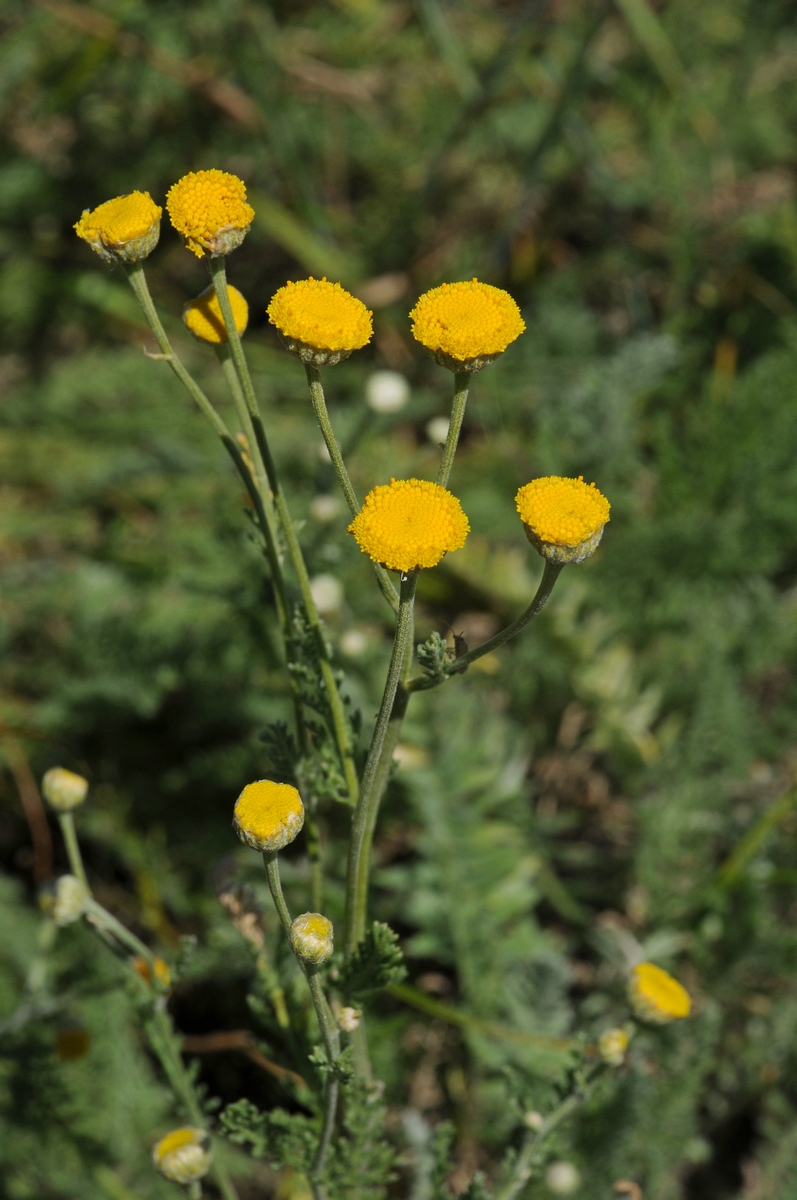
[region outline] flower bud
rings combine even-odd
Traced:
[[[359,1010],[350,1006],[346,1006],[341,1009],[338,1019],[338,1023],[343,1032],[352,1033],[359,1027],[361,1019],[361,1014]]]
[[[687,1017],[691,1010],[691,1000],[685,988],[667,972],[650,962],[644,962],[637,965],[630,974],[628,985],[628,998],[635,1013],[640,1019],[656,1024],[664,1024]]]
[[[548,1189],[556,1195],[567,1196],[578,1190],[581,1182],[580,1174],[574,1164],[564,1161],[552,1163],[547,1169],[545,1180]]]
[[[56,925],[63,927],[73,923],[79,919],[82,915],[89,897],[88,889],[77,877],[68,874],[62,876],[57,880],[54,900],[51,912],[52,917]]]
[[[600,1036],[598,1044],[599,1052],[602,1059],[608,1066],[619,1067],[623,1063],[629,1040],[627,1033],[622,1028],[613,1028],[606,1031]]]
[[[392,370],[380,370],[373,373],[366,382],[366,402],[373,412],[380,414],[391,414],[401,410],[406,404],[410,396],[410,386],[404,375]]]
[[[86,797],[88,789],[88,781],[83,777],[67,769],[60,767],[54,767],[47,771],[42,780],[42,790],[45,798],[51,807],[59,812],[67,812],[77,807],[83,803]]]
[[[153,1162],[158,1171],[171,1181],[186,1185],[201,1179],[209,1170],[212,1160],[212,1150],[209,1136],[205,1130],[194,1127],[183,1127],[166,1134],[154,1147],[152,1155]]]
[[[299,959],[308,964],[318,966],[329,959],[333,951],[333,925],[327,918],[317,913],[304,913],[293,920],[290,931],[290,941],[292,949]]]
[[[291,785],[265,780],[250,783],[245,787],[235,804],[233,826],[240,839],[255,850],[267,853],[274,853],[291,843],[302,829],[304,821],[304,810],[301,798],[296,788]]]

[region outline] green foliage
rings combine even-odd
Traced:
[[[350,957],[343,961],[339,969],[339,985],[343,995],[356,1000],[362,1000],[404,978],[407,972],[403,954],[398,944],[398,937],[387,924],[375,921]]]

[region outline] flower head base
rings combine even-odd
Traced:
[[[629,1042],[628,1034],[622,1028],[613,1028],[604,1032],[599,1038],[598,1047],[601,1058],[608,1066],[618,1067],[622,1065]]]
[[[74,923],[82,916],[89,898],[88,890],[81,880],[74,876],[68,874],[60,877],[57,881],[51,915],[56,925],[63,927]]]
[[[290,944],[297,957],[307,964],[318,966],[329,959],[333,951],[333,926],[327,917],[317,913],[306,913],[294,918],[290,930]]]
[[[212,1150],[209,1137],[205,1130],[195,1127],[182,1127],[167,1134],[155,1145],[152,1155],[153,1162],[158,1171],[171,1181],[185,1185],[192,1183],[202,1178],[209,1170],[212,1160]]]
[[[423,294],[418,300],[410,315],[413,337],[429,350],[436,362],[454,372],[475,373],[496,359],[526,328],[515,300],[505,291],[474,279],[467,282],[445,283]]]
[[[87,242],[96,253],[108,263],[131,263],[145,259],[158,244],[162,209],[154,203],[149,193],[135,191],[127,195],[118,197],[105,202],[92,211],[86,209],[74,227],[78,236]]]
[[[301,798],[296,788],[291,785],[264,780],[246,785],[235,804],[233,824],[236,833],[246,844],[262,853],[275,853],[291,843],[302,829],[304,822],[304,810]]]
[[[640,1019],[657,1024],[664,1024],[690,1016],[691,1002],[689,995],[682,985],[664,970],[649,962],[644,962],[637,965],[630,974],[628,985],[628,995],[632,1008]]]
[[[563,564],[580,563],[593,554],[600,542],[605,525],[609,521],[610,504],[594,484],[586,485],[581,476],[577,479],[551,476],[536,479],[518,490],[516,497],[516,506],[525,527],[527,538],[543,557],[554,563]]]
[[[88,781],[83,777],[65,768],[55,767],[47,771],[42,780],[42,791],[51,808],[59,812],[67,812],[81,805],[84,801],[88,791]]]
[[[286,348],[306,364],[315,366],[334,365],[348,357],[352,351],[364,347],[370,340],[373,332],[372,315],[363,303],[344,289],[340,284],[311,278],[296,282],[289,282],[272,297],[267,312],[270,321],[277,329]]]
[[[241,244],[248,232],[255,214],[253,208],[246,202],[246,185],[237,176],[215,169],[188,173],[171,187],[167,194],[166,205],[173,226],[183,238],[188,249],[200,258],[207,253],[214,257],[227,255]]]
[[[437,565],[446,553],[462,547],[470,530],[468,519],[455,496],[438,484],[418,479],[392,480],[390,484],[377,486],[366,496],[362,509],[348,527],[360,547],[373,561],[403,573],[419,568],[428,568]]]
[[[224,320],[214,287],[212,283],[195,298],[184,305],[182,316],[185,326],[196,339],[214,345],[226,343],[228,338]],[[236,327],[239,334],[243,334],[247,328],[249,312],[247,301],[237,289],[229,285],[227,291]]]

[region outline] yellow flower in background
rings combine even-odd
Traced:
[[[55,767],[48,770],[42,778],[42,791],[50,807],[60,812],[67,812],[81,805],[85,800],[88,790],[88,781],[80,775],[62,767]]]
[[[467,282],[445,283],[425,293],[419,298],[410,314],[413,337],[431,352],[437,362],[453,371],[474,372],[493,362],[526,328],[515,300],[505,291],[474,279]]]
[[[235,804],[233,824],[238,836],[248,845],[261,852],[273,853],[283,848],[295,839],[304,825],[304,810],[301,798],[296,788],[291,785],[265,780],[250,783],[245,787]]]
[[[329,919],[318,913],[306,913],[294,918],[290,928],[290,944],[296,955],[306,963],[316,966],[328,960],[333,951],[333,926]]]
[[[602,1059],[607,1065],[615,1067],[622,1065],[629,1042],[629,1037],[625,1030],[620,1028],[612,1028],[601,1034],[598,1044],[599,1052]]]
[[[212,1153],[209,1136],[205,1130],[190,1126],[176,1129],[163,1137],[154,1147],[152,1155],[154,1165],[161,1174],[171,1181],[186,1185],[201,1179],[207,1173],[212,1161]]]
[[[518,490],[516,497],[516,504],[529,540],[543,557],[560,564],[581,562],[595,552],[610,514],[610,504],[594,484],[586,484],[582,477],[574,478],[551,476],[536,479]]]
[[[373,560],[391,569],[403,572],[436,566],[446,553],[462,547],[470,530],[469,523],[457,497],[438,484],[419,479],[394,480],[390,484],[377,486],[366,496],[362,509],[348,527],[361,549]]]
[[[344,289],[340,284],[311,278],[296,282],[289,282],[274,294],[267,309],[269,320],[278,330],[287,349],[298,356],[302,361],[318,366],[336,364],[349,356],[351,352],[368,344],[373,333],[372,314],[361,301]]]
[[[228,338],[224,320],[214,286],[211,284],[195,298],[184,305],[182,316],[185,326],[194,337],[201,341],[216,345],[227,342]],[[248,302],[236,288],[229,285],[227,289],[234,320],[239,334],[243,334],[247,328],[249,312]]]
[[[171,973],[168,965],[162,958],[155,956],[151,967],[149,962],[144,956],[136,955],[130,961],[132,968],[143,981],[150,985],[156,980],[162,987],[169,988],[171,984]]]
[[[632,971],[628,983],[628,996],[632,1007],[639,1018],[657,1024],[663,1024],[688,1017],[691,1010],[691,1001],[689,995],[683,986],[663,969],[649,962],[639,963]]]
[[[146,258],[156,246],[159,238],[162,209],[154,203],[149,193],[136,191],[126,195],[117,197],[103,203],[93,210],[85,210],[74,228],[78,236],[89,244],[105,261],[130,263]]]
[[[250,227],[255,214],[253,208],[246,202],[246,186],[237,176],[215,169],[188,173],[171,187],[166,197],[166,206],[173,226],[183,238],[188,249],[201,258],[207,253],[214,257],[223,256],[240,246]]]

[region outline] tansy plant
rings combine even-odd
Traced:
[[[215,349],[230,392],[239,428],[233,431],[187,369],[167,336],[148,289],[143,263],[158,242],[162,209],[145,192],[105,201],[78,221],[75,231],[106,261],[124,271],[148,321],[160,353],[216,431],[245,487],[270,579],[293,702],[293,730],[271,731],[283,779],[246,782],[232,809],[233,828],[243,843],[263,856],[269,885],[285,938],[307,982],[321,1041],[303,1072],[298,1099],[306,1115],[261,1114],[245,1101],[227,1110],[222,1124],[232,1138],[304,1172],[317,1200],[345,1195],[340,1172],[359,1122],[371,1131],[377,1115],[365,1025],[369,997],[384,986],[396,986],[403,972],[396,936],[387,926],[368,922],[371,847],[404,716],[414,693],[442,685],[515,636],[541,612],[564,565],[581,563],[596,551],[610,514],[610,504],[593,483],[561,477],[536,478],[517,491],[516,506],[528,540],[544,561],[540,585],[523,612],[487,643],[453,654],[439,635],[415,648],[413,614],[418,575],[465,545],[471,525],[449,485],[472,377],[510,348],[526,327],[510,294],[477,280],[443,284],[420,296],[409,315],[413,336],[454,377],[451,419],[436,479],[391,479],[377,485],[359,502],[326,406],[321,373],[370,343],[373,314],[338,283],[313,278],[285,283],[269,301],[266,312],[282,343],[305,367],[309,397],[350,514],[348,532],[372,562],[376,581],[395,618],[393,645],[378,715],[363,747],[311,589],[304,557],[242,346],[249,315],[247,300],[226,282],[226,256],[242,244],[254,216],[242,180],[216,169],[188,174],[170,187],[165,204],[171,222],[190,252],[209,263],[210,285],[183,308],[183,323],[195,339]],[[85,781],[59,768],[46,776],[43,788],[62,825],[73,873],[60,881],[53,914],[58,925],[85,918],[128,959],[144,995],[145,1025],[188,1125],[165,1134],[153,1149],[153,1162],[162,1174],[199,1196],[206,1173],[228,1200],[236,1194],[200,1099],[177,1051],[166,1003],[173,976],[168,967],[93,899],[80,856],[72,811],[86,799]],[[498,1196],[510,1200],[543,1162],[546,1136],[587,1096],[599,1074],[624,1062],[630,1029],[607,1029],[598,1046],[579,1050],[569,1092],[556,1110],[530,1125]],[[351,825],[341,937],[325,914],[319,809],[335,801],[350,806]],[[643,1021],[659,1023],[688,1016],[690,998],[662,968],[643,962],[630,973],[628,993],[633,1010]],[[301,835],[310,863],[309,911],[295,917],[289,912],[280,879],[279,853]],[[267,988],[278,1027],[290,1042],[291,1014],[272,972]],[[241,909],[231,898],[227,910],[241,923]]]

